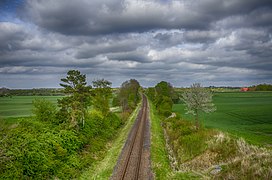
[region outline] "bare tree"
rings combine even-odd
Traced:
[[[185,103],[186,105],[186,109],[187,113],[193,114],[195,117],[196,128],[199,129],[199,112],[202,111],[206,113],[208,113],[212,112],[216,110],[216,108],[212,102],[212,94],[209,90],[202,87],[201,87],[200,83],[193,83],[195,84],[191,85],[191,88],[185,91],[182,95],[182,99]]]

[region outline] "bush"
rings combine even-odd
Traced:
[[[173,103],[170,97],[164,96],[160,96],[158,100],[157,101],[156,105],[158,112],[162,115],[166,117],[170,116],[172,113],[172,107]]]
[[[33,102],[33,107],[34,105],[33,112],[37,120],[41,121],[54,122],[55,122],[56,116],[55,118],[56,112],[56,106],[50,101],[46,100],[42,98],[43,99],[35,99]]]
[[[72,131],[64,130],[59,131],[57,128],[53,128],[50,124],[34,121],[32,119],[28,120],[23,119],[17,127],[13,128],[1,133],[6,134],[6,138],[2,141],[0,145],[0,149],[5,153],[0,156],[7,157],[0,163],[4,165],[0,169],[0,173],[2,178],[7,179],[48,179],[57,173],[62,166],[65,166],[70,156],[75,155],[82,145],[76,134]]]
[[[164,122],[164,126],[166,130],[168,136],[169,142],[176,156],[177,158],[178,156],[179,163],[182,163],[188,160],[193,158],[198,155],[204,152],[207,148],[207,144],[206,140],[212,137],[213,133],[212,131],[201,129],[197,131],[194,125],[189,121],[182,120],[177,118],[169,118]]]

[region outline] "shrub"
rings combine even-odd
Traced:
[[[172,113],[172,107],[173,103],[170,97],[164,96],[160,96],[160,98],[157,103],[156,105],[157,107],[158,112],[162,115],[166,117],[170,116]]]
[[[207,148],[207,144],[206,140],[210,138],[213,134],[213,132],[208,130],[203,129],[197,130],[194,125],[190,121],[182,120],[178,118],[168,118],[165,122],[164,124],[170,144],[172,148],[175,153],[176,157],[178,157],[179,163],[181,163],[191,159],[200,154],[204,152]]]
[[[0,149],[4,152],[3,157],[6,157],[1,164],[0,173],[2,178],[7,179],[48,179],[54,175],[59,171],[61,167],[66,166],[69,157],[75,155],[81,147],[82,144],[75,133],[73,131],[65,130],[59,130],[56,128],[54,128],[49,124],[35,121],[27,120],[23,119],[20,124],[16,127],[0,133],[6,134],[6,138],[2,141],[0,145]]]
[[[55,119],[56,111],[56,106],[50,101],[46,100],[42,98],[43,99],[35,99],[33,102],[34,109],[33,107],[33,112],[37,120],[41,121],[54,122],[56,118]]]

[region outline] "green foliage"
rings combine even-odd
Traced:
[[[202,153],[206,150],[207,147],[206,140],[210,138],[213,134],[213,133],[204,129],[197,130],[191,122],[183,120],[176,118],[169,118],[164,121],[164,126],[166,130],[169,140],[169,142],[175,154],[178,159],[179,163],[181,163],[193,158],[198,155]]]
[[[118,97],[119,103],[122,107],[123,111],[133,112],[131,111],[134,109],[135,109],[140,99],[140,95],[139,91],[140,89],[140,85],[138,81],[134,79],[130,79],[132,80],[126,81],[121,85],[120,92],[118,93]]]
[[[170,97],[166,96],[162,96],[162,97],[158,99],[157,106],[157,108],[158,112],[166,117],[170,116],[173,113],[171,112],[173,103]]]
[[[35,88],[31,89],[14,89],[0,88],[0,97],[4,97],[21,96],[61,96],[64,94],[61,91],[61,89],[46,88],[42,88],[36,89]]]
[[[117,95],[115,95],[114,97],[113,95],[112,104],[113,107],[120,106],[120,103]]]
[[[163,81],[162,81],[156,85],[155,88],[156,93],[162,96],[164,96],[171,97],[173,93],[173,88],[171,84],[167,82]]]
[[[35,99],[33,102],[33,106],[34,106],[33,110],[33,114],[34,114],[36,119],[40,121],[55,122],[55,118],[56,112],[57,111],[56,107],[52,102],[45,99]]]
[[[6,138],[1,142],[1,148],[4,152],[4,157],[6,157],[6,161],[3,162],[4,165],[0,173],[3,178],[11,179],[34,178],[42,179],[46,179],[53,175],[58,169],[58,167],[65,163],[66,157],[70,155],[66,152],[74,152],[79,149],[80,145],[73,132],[59,132],[53,129],[52,129],[51,125],[41,122],[31,120],[26,120],[22,119],[21,123],[16,127],[10,129],[5,132],[1,132],[1,136],[2,135],[6,134]],[[66,139],[61,138],[65,135]]]
[[[95,160],[92,155],[98,152],[105,147],[106,142],[115,135],[116,131],[121,126],[121,120],[114,114],[109,112],[107,116],[103,116],[101,112],[95,110],[86,116],[85,128],[80,131],[75,131],[72,129],[62,129],[62,126],[55,125],[50,122],[31,119],[21,119],[17,125],[6,126],[0,130],[1,141],[0,146],[0,170],[1,178],[6,179],[50,179],[54,178],[67,179],[72,179],[77,177],[83,169],[90,165]]]
[[[85,128],[82,130],[84,135],[93,134],[91,135],[95,137],[101,135],[104,137],[108,138],[113,135],[113,132],[118,128],[119,128],[122,123],[122,121],[113,113],[108,113],[107,116],[105,116],[100,112],[102,111],[92,110],[90,113],[90,114],[86,120]]]
[[[250,91],[272,91],[272,85],[270,84],[261,84],[254,86],[250,87]]]
[[[156,108],[160,114],[165,116],[166,117],[170,115],[171,115],[172,108],[173,104],[173,99],[172,99],[175,95],[175,93],[171,84],[164,81],[162,81],[156,85],[155,88],[148,88],[146,92],[147,92],[148,97],[153,101],[156,107]]]
[[[154,87],[150,87],[146,89],[145,93],[148,97],[150,101],[151,100],[153,103],[155,100],[155,88]]]
[[[167,151],[166,146],[163,128],[161,125],[162,123],[162,117],[158,115],[157,111],[155,109],[154,105],[151,102],[150,105],[151,125],[152,123],[151,130],[151,154],[152,170],[154,175],[154,179],[200,179],[198,175],[193,175],[195,174],[191,173],[186,172],[186,173],[174,170],[171,166],[171,163],[169,159],[169,155]],[[182,131],[186,132],[183,134],[189,134],[187,133],[195,130],[188,128],[189,127],[185,125],[189,123],[190,122],[184,121],[176,121],[176,123],[182,123],[178,126],[173,126],[173,127],[186,128]],[[173,123],[168,123],[169,126]],[[180,132],[177,128],[176,131]]]
[[[82,175],[79,179],[110,179],[111,176],[115,165],[122,150],[122,148],[125,142],[129,132],[134,123],[134,121],[136,117],[140,107],[140,103],[128,119],[122,128],[120,128],[116,134],[116,138],[114,138],[111,142],[107,144],[107,149],[104,150],[105,154],[105,155],[102,160],[89,167]],[[114,122],[118,122],[116,118],[119,118],[114,114],[112,114],[112,118],[116,120],[112,123],[115,124]]]
[[[94,88],[92,92],[93,100],[93,105],[94,109],[101,111],[105,116],[110,111],[109,106],[109,101],[112,96],[111,83],[112,85],[112,83],[104,79],[100,79],[100,80],[93,81],[93,86]]]
[[[59,109],[57,113],[56,106],[52,103],[44,99],[35,99],[33,102],[33,111],[35,117],[16,120],[17,124],[6,123],[9,119],[0,121],[1,127],[0,135],[1,139],[0,148],[0,179],[74,179],[79,176],[83,169],[91,165],[104,154],[99,152],[105,150],[107,142],[115,136],[117,130],[122,124],[121,118],[109,111],[109,98],[111,98],[111,93],[110,82],[103,80],[94,81],[94,88],[93,94],[95,104],[93,110],[89,113],[89,108],[91,100],[91,87],[86,84],[86,76],[75,70],[67,72],[67,77],[63,79],[61,86],[64,87],[64,92],[67,96],[58,101]],[[135,100],[135,97],[130,96],[129,101]]]
[[[68,119],[70,124],[70,127],[74,127],[78,128],[80,126],[84,126],[84,121],[87,111],[88,106],[90,106],[91,100],[90,92],[91,86],[87,86],[86,77],[86,75],[82,75],[79,70],[71,70],[67,72],[67,77],[60,80],[64,83],[60,83],[61,86],[64,87],[64,93],[69,95],[57,102],[61,109],[57,117],[60,118],[65,118],[58,121],[66,121],[63,119]]]

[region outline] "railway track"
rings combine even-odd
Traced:
[[[150,142],[149,131],[148,112],[148,108],[147,99],[145,95],[143,95],[142,105],[141,109],[138,114],[137,118],[131,130],[126,143],[119,158],[118,162],[111,178],[113,180],[134,179],[132,180],[143,179],[151,179],[150,166]]]

